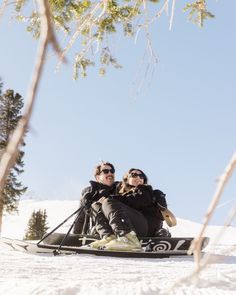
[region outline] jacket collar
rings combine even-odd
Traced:
[[[98,190],[107,189],[105,190],[111,191],[116,187],[118,182],[114,182],[112,186],[108,186],[104,184],[91,180],[90,183],[93,189]]]

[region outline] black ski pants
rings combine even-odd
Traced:
[[[142,213],[133,208],[126,205],[119,201],[112,199],[106,198],[102,203],[96,202],[92,204],[92,218],[95,225],[96,230],[100,236],[102,238],[109,235],[114,234],[118,237],[119,236],[123,236],[131,231],[135,231],[138,236],[147,236],[148,230],[148,224],[146,219]]]

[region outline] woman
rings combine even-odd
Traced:
[[[120,186],[118,195],[108,195],[104,192],[100,193],[101,197],[98,202],[92,204],[93,214],[96,225],[96,230],[102,239],[89,244],[91,248],[102,248],[110,250],[141,250],[141,245],[137,237],[138,236],[155,236],[156,232],[162,227],[163,222],[163,218],[160,211],[155,204],[160,203],[163,207],[167,207],[165,196],[160,190],[153,190],[151,186],[147,184],[148,180],[147,177],[142,170],[133,168],[126,173]]]

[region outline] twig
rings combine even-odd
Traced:
[[[0,18],[1,18],[7,5],[8,5],[8,0],[4,0],[0,8]]]
[[[26,104],[24,113],[22,117],[19,121],[9,141],[4,154],[1,159],[0,166],[0,192],[3,190],[5,182],[9,174],[11,168],[14,164],[19,152],[19,148],[23,140],[24,135],[28,127],[37,91],[42,74],[43,67],[47,49],[49,43],[52,43],[54,49],[58,53],[60,53],[59,47],[54,34],[53,29],[50,22],[50,12],[47,0],[38,0],[39,10],[41,20],[40,37],[37,54],[36,57],[36,61],[31,81],[29,87],[26,99]],[[1,193],[0,196],[1,199]]]
[[[171,13],[170,20],[169,30],[173,29],[172,28],[173,21],[174,15],[175,6],[176,0],[173,0],[172,3]]]
[[[224,234],[225,230],[229,227],[236,216],[236,207],[235,205],[233,209],[232,207],[228,215],[224,224],[212,243],[213,244],[217,244],[217,243],[220,239],[223,234]],[[210,253],[206,253],[208,254],[205,254],[203,259],[201,260],[201,264],[202,266],[206,265],[205,266],[210,262],[212,254]],[[221,253],[221,254],[226,255],[228,255],[236,249],[236,248],[235,244],[234,246],[227,250]],[[219,258],[218,260],[220,260]]]
[[[191,273],[189,275],[182,278],[177,281],[169,288],[161,292],[161,295],[168,295],[170,294],[172,290],[176,290],[176,288],[182,284],[185,284],[190,282],[191,280],[196,279],[200,272],[204,270],[212,261],[211,262],[212,254],[210,253],[204,255],[204,257],[201,261],[201,265],[197,268]],[[219,233],[216,238],[214,242],[215,244],[219,239],[219,237],[222,236],[223,230],[224,232],[225,227],[229,226],[236,215],[236,207],[234,207],[229,214],[227,219],[224,225]],[[236,246],[234,245],[222,253],[220,254],[225,255],[229,255],[235,251],[236,250]],[[219,258],[215,258],[214,262],[218,262],[222,260],[224,258],[220,257]]]
[[[197,264],[197,268],[199,267],[200,263],[200,255],[201,239],[210,220],[222,194],[226,185],[226,184],[233,172],[236,167],[236,153],[235,153],[232,158],[225,170],[223,174],[220,178],[218,184],[215,194],[206,213],[204,222],[201,230],[199,235],[193,242],[190,248],[189,253],[189,254],[194,253],[194,257]]]
[[[90,12],[82,17],[79,21],[77,25],[77,28],[73,35],[69,41],[67,45],[63,50],[60,56],[59,55],[59,60],[57,64],[57,70],[59,69],[61,65],[61,61],[62,61],[66,54],[72,46],[77,39],[83,29],[88,25],[90,25],[90,29],[94,23],[98,20],[98,18],[102,17],[102,14],[104,14],[106,9],[105,2],[100,2],[96,4]],[[104,3],[104,7],[102,12],[97,18],[93,19],[98,10],[103,6]]]

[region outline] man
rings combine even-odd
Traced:
[[[79,214],[76,218],[77,219],[74,226],[73,231],[74,235],[75,234],[87,233],[89,228],[88,218],[86,216],[88,217],[91,205],[93,203],[99,200],[101,196],[105,193],[110,195],[111,194],[116,194],[117,192],[116,190],[118,182],[115,182],[115,170],[114,165],[108,162],[100,164],[96,166],[94,173],[94,178],[95,176],[96,181],[90,181],[90,186],[86,187],[82,192],[81,200],[80,205],[81,210]]]

